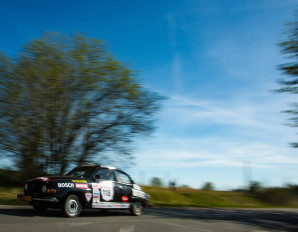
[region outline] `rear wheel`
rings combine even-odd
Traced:
[[[68,217],[76,217],[81,213],[82,207],[81,203],[78,196],[74,195],[71,195],[67,197],[63,204],[62,209],[63,213]]]
[[[139,201],[135,201],[137,202],[132,203],[130,209],[130,213],[131,211],[132,215],[137,216],[139,216],[143,214],[143,210],[144,210],[143,204]]]

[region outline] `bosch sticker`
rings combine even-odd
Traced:
[[[67,187],[74,188],[74,183],[58,183],[58,187]]]

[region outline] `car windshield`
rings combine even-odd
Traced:
[[[75,168],[65,175],[66,176],[73,176],[80,177],[89,178],[96,168],[96,166],[86,166],[82,167],[79,167]]]

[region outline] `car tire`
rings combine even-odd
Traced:
[[[65,200],[62,206],[62,210],[65,215],[65,216],[73,218],[79,216],[80,212],[81,214],[82,206],[79,197],[75,195],[69,195]]]
[[[39,213],[46,212],[47,211],[47,207],[39,205],[40,204],[34,204],[32,205],[35,211]]]
[[[130,211],[132,215],[137,216],[141,216],[143,214],[144,208],[142,202],[138,201],[137,201],[133,203],[132,203],[130,207]]]

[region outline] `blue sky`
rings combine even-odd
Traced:
[[[293,0],[254,0],[238,1],[200,0],[126,1],[122,0],[106,1],[53,0],[49,1],[12,1],[0,0],[0,17],[1,27],[0,50],[11,56],[16,55],[21,46],[31,39],[40,37],[45,31],[55,31],[71,34],[77,31],[86,32],[88,36],[104,40],[117,59],[129,63],[131,68],[139,71],[139,76],[143,85],[168,97],[164,102],[162,111],[158,115],[157,129],[153,136],[138,141],[135,153],[137,166],[131,168],[127,171],[132,174],[137,182],[148,183],[152,176],[160,177],[166,182],[173,178],[180,184],[186,184],[198,189],[206,181],[212,181],[217,189],[229,189],[242,187],[248,179],[262,182],[265,186],[282,186],[285,182],[298,183],[298,162],[297,149],[290,148],[287,143],[297,141],[296,129],[285,126],[288,115],[279,112],[289,108],[288,103],[296,101],[295,96],[283,94],[273,94],[270,90],[278,88],[275,80],[282,77],[276,67],[286,61],[276,44],[284,39],[284,24],[294,16],[294,11],[298,4]]]

